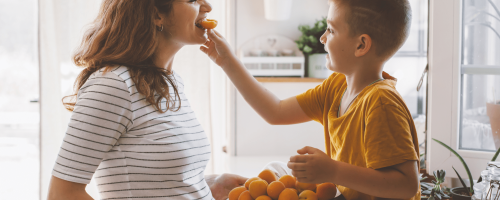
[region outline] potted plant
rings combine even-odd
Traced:
[[[456,168],[452,167],[457,175],[462,185],[462,187],[451,188],[450,193],[453,200],[471,200],[471,198],[474,193],[473,186],[474,188],[474,181],[467,164],[461,156],[460,154],[459,154],[449,146],[438,140],[433,138],[433,140],[440,144],[449,150],[456,156],[458,157],[465,169],[467,173],[469,181],[470,187],[467,187],[464,181],[455,169]],[[492,159],[492,162],[496,160],[500,152],[500,148],[499,148],[494,155]],[[478,182],[480,181],[479,179]]]
[[[432,183],[420,182],[421,186],[421,199],[424,200],[435,200],[440,199],[438,200],[448,199],[450,198],[448,194],[446,192],[444,187],[443,189],[442,183],[444,183],[445,179],[446,172],[443,170],[439,170],[433,172],[435,180],[432,180]],[[424,180],[423,178],[421,181]]]
[[[299,39],[295,41],[298,47],[304,54],[306,58],[307,70],[307,77],[323,78],[327,78],[332,72],[326,68],[326,57],[327,53],[324,48],[324,46],[320,41],[321,36],[326,32],[327,26],[326,18],[316,21],[313,27],[306,25],[300,25],[298,28],[302,34]]]

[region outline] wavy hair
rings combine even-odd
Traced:
[[[76,96],[81,88],[92,74],[98,70],[102,69],[106,72],[110,71],[111,67],[123,65],[128,67],[130,75],[139,93],[144,95],[147,101],[152,105],[160,112],[166,112],[167,110],[178,111],[181,103],[179,94],[176,83],[170,75],[169,77],[170,72],[165,69],[154,65],[153,60],[158,45],[157,36],[157,28],[154,22],[155,18],[159,12],[168,16],[172,10],[172,2],[175,0],[103,0],[98,16],[87,30],[79,47],[76,51],[73,58],[75,64],[80,67],[84,68],[78,76],[74,84],[74,94],[67,96],[62,99],[63,104],[67,110],[73,111],[76,103]],[[166,98],[166,110],[161,110],[161,99]],[[169,84],[173,87],[175,97],[170,95]],[[174,110],[176,98],[179,103],[177,110]]]

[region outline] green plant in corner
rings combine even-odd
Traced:
[[[444,199],[449,198],[449,196],[443,192],[441,184],[444,183],[445,179],[446,171],[442,170],[437,170],[439,171],[433,171],[434,176],[436,180],[431,181],[434,185],[431,190],[430,193],[429,200]],[[426,185],[421,183],[421,186],[425,186]],[[422,191],[422,195],[423,194],[426,192]]]
[[[302,32],[302,36],[300,36],[298,40],[295,41],[299,49],[306,55],[318,53],[326,53],[326,52],[322,43],[321,45],[320,39],[321,37],[325,32],[327,28],[327,24],[326,17],[322,17],[324,18],[316,21],[313,27],[312,27],[308,25],[301,25],[297,28]]]
[[[447,145],[442,142],[438,140],[433,138],[433,140],[440,144],[449,150],[459,158],[459,159],[463,165],[467,173],[469,180],[470,184],[469,191],[470,196],[472,196],[474,194],[473,185],[474,185],[472,176],[469,169],[467,164],[461,156],[457,152]],[[458,176],[461,182],[462,182],[465,188],[465,191],[467,191],[467,188],[463,180],[460,176]],[[458,173],[456,174],[458,175]]]

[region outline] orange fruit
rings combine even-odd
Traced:
[[[250,183],[256,180],[262,180],[262,179],[258,177],[255,177],[247,179],[246,183],[245,181],[245,186],[248,191],[249,187]]]
[[[254,200],[272,200],[269,196],[263,195],[261,196],[260,196]]]
[[[283,176],[278,180],[283,183],[284,183],[285,187],[288,188],[295,188],[295,186],[296,178],[291,175],[285,175]]]
[[[267,192],[268,196],[275,200],[279,198],[280,193],[285,189],[285,185],[281,182],[279,181],[275,181],[270,184],[269,184],[267,188]]]
[[[304,191],[300,193],[299,198],[299,200],[318,200],[317,194],[310,190],[304,190]]]
[[[238,200],[239,197],[242,192],[247,191],[247,190],[244,186],[240,186],[235,188],[230,191],[228,196],[229,200]]]
[[[283,190],[279,196],[278,200],[298,200],[299,198],[297,194],[294,190],[290,188],[285,188],[287,189]]]
[[[214,19],[205,19],[205,20],[201,22],[201,26],[206,29],[212,29],[216,27],[218,25],[218,21]]]
[[[247,190],[248,191],[243,191],[238,198],[238,200],[254,200],[250,194],[251,193]]]
[[[252,182],[251,181],[249,188],[250,195],[255,199],[260,196],[265,195],[267,195],[267,191],[268,183],[264,180],[256,180]]]
[[[295,186],[296,190],[297,188],[298,193],[300,193],[305,190],[317,191],[316,190],[316,184],[307,183],[303,183],[296,181]]]
[[[336,185],[332,183],[326,182],[328,183],[323,183],[318,185],[316,191],[316,195],[317,193],[318,200],[328,200],[334,198],[335,198],[337,190]]]
[[[269,183],[274,182],[272,181],[277,181],[277,178],[274,172],[268,169],[266,169],[264,170],[257,176],[264,180],[268,182]]]

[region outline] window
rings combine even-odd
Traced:
[[[2,180],[0,184],[1,199],[39,200],[39,106],[37,102],[39,91],[37,53],[37,0],[0,0],[0,37],[0,143],[0,176]]]
[[[500,0],[487,0],[483,1],[463,0],[462,14],[461,77],[461,113],[459,147],[461,149],[465,149],[483,151],[494,151],[500,147],[500,132],[492,131],[495,122],[500,124],[500,118],[490,118],[487,113],[491,114],[495,112],[495,109],[500,109],[500,105],[496,105],[500,99],[500,57],[498,56],[500,53],[500,13],[499,9],[500,4]]]
[[[499,100],[500,86],[500,37],[499,33],[500,25],[499,0],[442,0],[438,1],[430,1],[429,52],[429,70],[428,125],[428,142],[427,151],[430,152],[428,156],[427,169],[431,171],[442,169],[453,172],[452,165],[461,174],[466,173],[457,157],[431,139],[438,139],[456,150],[466,161],[474,177],[478,177],[481,171],[485,169],[487,163],[493,156],[494,150],[498,148],[495,144],[495,135],[492,130],[494,120],[490,120],[488,106]],[[449,176],[456,177],[452,172]]]

